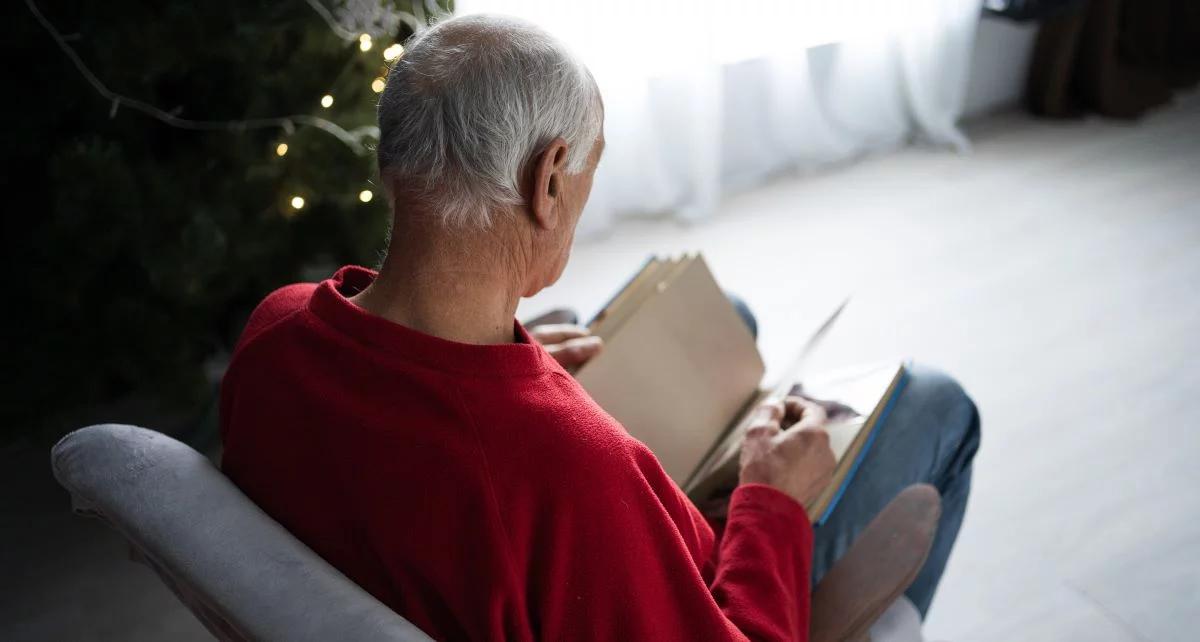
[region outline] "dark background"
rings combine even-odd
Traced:
[[[217,0],[210,2],[87,2],[76,0],[39,0],[35,5],[104,86],[180,118],[215,122],[206,131],[177,127],[105,97],[83,76],[25,2],[10,4],[2,49],[9,75],[4,107],[13,115],[5,132],[6,182],[22,203],[4,216],[5,257],[17,305],[7,319],[0,444],[25,436],[45,441],[85,423],[104,420],[146,421],[165,431],[197,439],[211,434],[211,402],[223,365],[250,310],[270,290],[288,282],[321,278],[344,263],[375,264],[386,232],[388,210],[375,182],[372,136],[356,149],[321,130],[296,121],[293,127],[242,127],[240,121],[293,115],[321,117],[347,130],[374,126],[375,78],[387,75],[383,49],[412,32],[404,21],[374,35],[370,51],[362,51],[353,33],[340,32],[303,1]],[[427,20],[436,3],[402,2],[403,8]],[[336,97],[331,109],[319,105],[326,93]],[[305,199],[303,209],[291,207],[294,195]],[[359,200],[363,189],[374,193],[369,203]],[[285,156],[276,154],[280,142],[289,145]]]

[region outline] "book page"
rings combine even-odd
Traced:
[[[838,463],[834,473],[834,480],[813,506],[822,508],[828,505],[846,478],[856,456],[884,405],[890,399],[894,385],[902,373],[902,365],[893,362],[847,368],[817,376],[792,386],[792,394],[799,394],[824,407],[828,417],[826,430],[830,436],[830,446]],[[736,482],[737,466],[746,418],[753,408],[748,408],[738,421],[738,425],[726,435],[721,444],[706,460],[685,489],[698,502],[717,491],[730,488]]]
[[[643,267],[595,317],[589,324],[589,330],[595,335],[606,339],[613,334],[612,328],[616,325],[612,319],[616,316],[622,316],[635,306],[630,305],[630,301],[634,299],[646,284],[652,281],[654,276],[664,267],[665,262],[656,257],[649,260]]]
[[[606,340],[618,333],[625,321],[638,312],[644,302],[664,289],[691,261],[692,257],[682,256],[677,258],[661,260],[655,270],[642,279],[638,279],[636,285],[628,294],[607,316],[598,335]]]
[[[813,505],[813,513],[823,515],[848,480],[857,459],[871,433],[877,426],[887,402],[892,398],[904,373],[904,366],[896,363],[885,363],[840,370],[805,383],[797,392],[826,406],[830,417],[829,427],[830,443],[838,462],[831,483]]]
[[[652,449],[670,477],[682,485],[756,390],[765,369],[749,331],[714,280],[702,258],[695,258],[645,300],[638,309],[621,323],[620,330],[606,340],[605,348],[577,373],[577,378],[590,395],[634,436]]]
[[[847,296],[816,329],[793,358],[779,381],[770,389],[760,390],[751,403],[747,404],[726,430],[720,441],[705,457],[684,487],[689,492],[704,492],[715,484],[724,484],[723,479],[728,476],[731,463],[737,456],[741,447],[742,434],[754,409],[770,397],[781,402],[801,377],[804,366],[836,322],[850,301]],[[721,477],[714,481],[713,477]]]
[[[792,391],[825,405],[829,420],[827,431],[830,435],[830,444],[836,459],[842,460],[863,426],[883,397],[895,376],[897,364],[889,363],[856,367],[828,373],[795,387]]]

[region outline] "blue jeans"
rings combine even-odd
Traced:
[[[962,523],[970,488],[972,463],[980,443],[980,418],[975,405],[957,382],[945,374],[922,366],[912,366],[906,386],[875,438],[850,484],[827,521],[816,529],[813,563],[814,585],[849,548],[861,531],[903,489],[915,483],[930,483],[938,489],[942,499],[942,511],[936,536],[927,560],[906,594],[924,617],[927,612]],[[728,297],[755,335],[758,325],[746,304],[732,294]]]

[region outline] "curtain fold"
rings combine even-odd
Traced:
[[[961,116],[970,57],[980,13],[980,0],[912,0],[904,3],[881,0],[751,0],[735,3],[705,0],[617,3],[594,0],[458,0],[458,13],[496,12],[530,19],[565,41],[593,71],[605,99],[607,147],[580,230],[582,236],[602,230],[622,217],[669,216],[696,221],[712,214],[722,195],[755,186],[780,173],[814,168],[902,145],[915,138],[963,152],[969,145],[956,123]]]

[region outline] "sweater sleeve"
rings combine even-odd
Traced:
[[[658,466],[656,471],[641,470],[634,484],[614,477],[608,486],[586,493],[587,523],[558,524],[565,549],[552,555],[566,562],[545,580],[559,589],[542,596],[542,637],[546,639],[761,640],[804,640],[808,639],[809,579],[812,549],[812,531],[803,507],[782,493],[768,486],[750,485],[738,488],[731,499],[728,524],[720,543],[711,586],[706,583],[696,557],[695,530],[702,518]]]
[[[806,513],[800,504],[776,489],[760,484],[738,486],[731,498],[727,523],[722,537],[716,575],[712,588],[713,595],[724,613],[748,638],[761,640],[807,640],[809,627],[810,585],[813,532]]]

